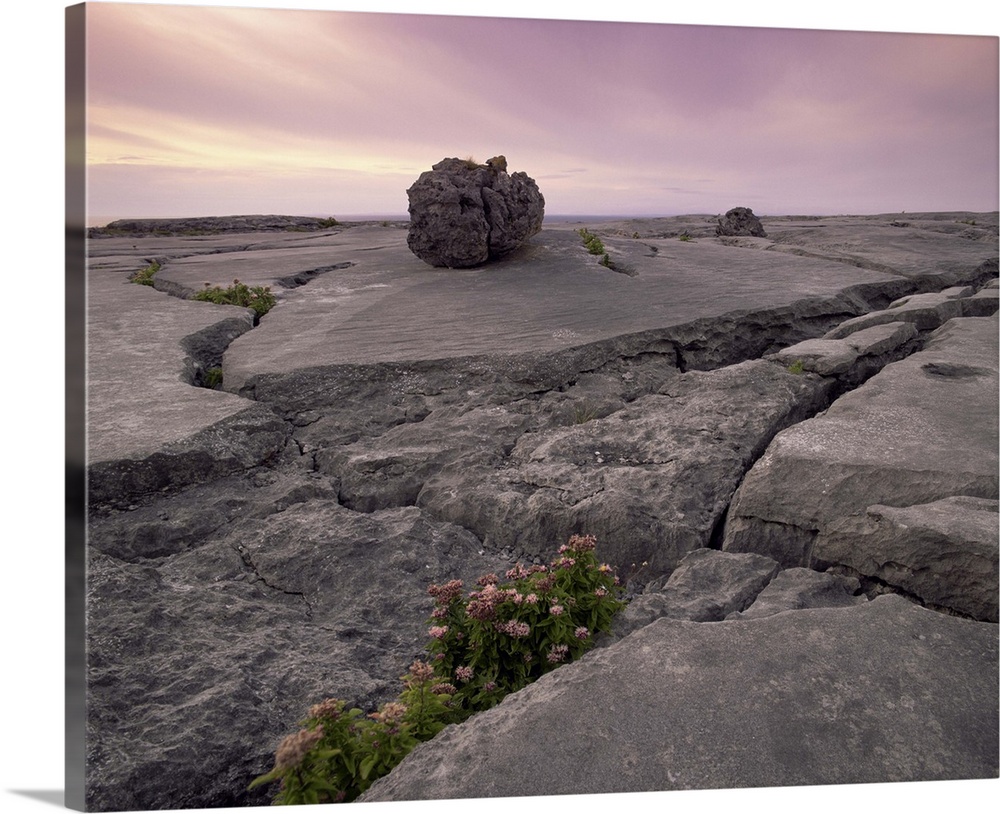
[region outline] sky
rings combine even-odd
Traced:
[[[940,210],[984,211],[998,209],[998,38],[994,35],[840,31],[587,20],[502,18],[207,6],[88,3],[87,144],[88,218],[274,214],[350,216],[407,214],[406,188],[441,158],[507,156],[510,171],[524,171],[538,182],[549,214],[658,215],[723,212],[734,206],[749,206],[758,214],[854,214]]]

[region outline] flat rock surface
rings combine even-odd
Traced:
[[[933,333],[922,351],[889,365],[859,388],[841,397],[824,413],[781,432],[744,479],[730,509],[723,546],[727,551],[751,551],[773,557],[786,566],[846,564],[870,577],[878,576],[901,588],[900,578],[881,567],[894,558],[872,549],[866,556],[856,550],[847,564],[837,528],[847,518],[862,518],[871,504],[904,507],[959,495],[996,500],[998,492],[998,331],[995,317],[954,318]],[[936,568],[926,576],[930,582],[968,579],[971,564],[954,551],[947,576]],[[916,589],[919,578],[906,577],[907,590],[919,595],[932,586]],[[995,549],[983,568],[996,571]],[[933,602],[950,591],[935,588]],[[924,560],[903,570],[926,569]],[[986,581],[986,593],[997,590]]]
[[[364,225],[306,233],[281,232],[103,238],[89,243],[90,374],[101,391],[90,396],[91,459],[135,456],[208,425],[237,407],[220,394],[190,393],[163,361],[179,366],[177,342],[187,329],[177,323],[176,314],[221,314],[225,306],[172,302],[149,291],[135,292],[124,287],[125,271],[136,271],[155,258],[162,263],[160,287],[181,293],[240,280],[252,285],[273,285],[281,300],[256,329],[230,345],[224,359],[224,389],[234,392],[261,375],[286,376],[297,370],[334,365],[546,351],[582,346],[595,340],[694,322],[732,312],[831,296],[857,284],[885,283],[890,300],[909,292],[898,284],[911,277],[953,284],[996,253],[996,216],[951,214],[912,219],[901,229],[893,216],[789,219],[764,220],[771,238],[714,238],[715,217],[697,217],[590,224],[618,265],[636,276],[611,271],[586,252],[572,222],[547,226],[516,254],[479,270],[432,270],[406,249],[406,231],[398,224]],[[279,281],[298,277],[309,285],[284,289]],[[676,239],[685,230],[699,236],[689,242]],[[978,227],[960,222],[977,219]],[[184,410],[175,406],[194,399]]]
[[[661,619],[616,644],[551,673],[498,706],[418,747],[388,776],[375,784],[362,799],[372,801],[881,782],[997,777],[997,638],[995,625],[951,618],[918,607],[897,596],[886,596],[855,607],[785,612],[763,618],[708,624]]]
[[[128,276],[148,264],[123,258],[117,261],[92,262],[88,283],[88,399],[89,459],[90,463],[147,456],[168,443],[184,439],[202,429],[251,406],[246,400],[229,393],[190,386],[187,356],[181,340],[218,323],[233,320],[234,330],[249,330],[253,323],[246,309],[185,301],[167,296],[149,286],[130,284]]]
[[[911,629],[895,599],[866,601],[883,590],[912,591],[851,572],[802,577],[778,592],[787,558],[765,527],[763,550],[718,552],[732,495],[777,432],[841,403],[830,401],[928,340],[916,322],[878,325],[845,340],[860,356],[836,377],[798,370],[769,355],[906,297],[960,288],[976,291],[997,274],[996,216],[947,213],[896,224],[895,217],[764,219],[768,237],[716,238],[714,216],[551,225],[499,263],[468,271],[433,270],[407,250],[405,224],[310,225],[309,231],[201,233],[197,223],[167,235],[103,237],[88,242],[89,488],[87,603],[89,692],[88,806],[98,811],[266,804],[270,790],[246,787],[272,765],[274,749],[311,704],[335,694],[367,711],[396,695],[398,677],[424,648],[427,583],[502,571],[514,561],[547,563],[570,533],[596,533],[602,561],[617,564],[636,604],[613,650],[624,658],[599,687],[612,719],[559,745],[551,739],[586,720],[578,698],[525,754],[563,749],[553,768],[597,742],[616,773],[592,776],[601,791],[736,784],[979,776],[981,726],[996,719],[996,691],[963,701],[997,671],[995,648],[968,658],[960,635],[981,627],[916,608],[919,634],[898,636],[865,668],[846,639],[881,642],[882,628]],[[996,470],[996,319],[953,320],[937,332],[912,375],[955,385],[962,407],[912,429],[914,447]],[[929,522],[918,553],[944,551],[925,572],[935,578],[963,540],[977,552],[979,586],[997,572],[978,506],[976,522]],[[255,325],[249,310],[184,299],[206,285],[229,284],[271,285],[279,303]],[[932,393],[900,386],[878,403],[871,437],[879,441],[896,416],[912,416]],[[660,722],[612,755],[646,709],[689,722],[668,760]],[[858,522],[872,520],[874,502],[897,529],[913,520],[859,481]],[[968,313],[993,314],[996,296],[938,294]],[[575,231],[584,225],[602,238],[616,271],[598,264]],[[809,460],[795,503],[826,506]],[[767,748],[743,760],[746,730],[734,730],[741,714]],[[768,595],[767,619],[721,622]],[[953,696],[971,725],[946,749],[958,716],[938,705]],[[731,650],[762,702],[745,693],[727,710],[743,674],[728,667]],[[861,729],[870,701],[903,717]],[[947,642],[953,673],[940,678],[933,643]],[[156,261],[154,287],[133,285],[128,276]],[[969,579],[949,582],[937,595],[969,596]],[[633,673],[641,679],[618,700],[607,690]],[[873,685],[883,657],[900,681]],[[517,794],[552,790],[516,784],[517,775],[499,773]],[[845,603],[845,618],[800,609]],[[993,409],[994,435],[969,434]],[[213,367],[222,367],[222,390],[202,387]],[[726,758],[716,773],[703,759],[717,747]],[[579,792],[578,769],[566,766],[564,780]],[[919,718],[928,749],[914,753]],[[838,679],[840,647],[852,654]],[[676,694],[686,709],[659,708]],[[472,750],[471,765],[491,765]],[[883,762],[863,765],[872,749]]]

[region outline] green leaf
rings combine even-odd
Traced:
[[[360,768],[360,776],[362,780],[366,780],[377,762],[377,755],[371,755],[362,762]]]
[[[251,790],[261,785],[275,781],[281,777],[281,772],[277,769],[275,769],[270,772],[257,778],[248,786],[248,790]]]

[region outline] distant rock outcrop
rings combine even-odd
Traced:
[[[763,237],[767,236],[758,217],[754,215],[750,208],[742,207],[736,207],[728,211],[724,216],[720,217],[716,232],[717,236],[744,236]]]
[[[496,156],[480,166],[470,159],[446,158],[434,165],[432,170],[423,173],[408,190],[410,225],[407,242],[411,252],[430,265],[457,268],[473,267],[513,251],[540,230],[544,214],[544,200],[534,180],[522,172],[508,174],[505,156]]]

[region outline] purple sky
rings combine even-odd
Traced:
[[[653,214],[716,213],[741,204],[760,214],[852,214],[931,210],[993,210],[998,208],[998,37],[388,14],[331,11],[89,3],[88,147],[90,218],[233,214],[406,215],[406,188],[443,156],[487,158],[503,152],[512,171],[525,171],[538,182],[550,214]]]

